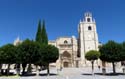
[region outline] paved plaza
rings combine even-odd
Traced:
[[[63,71],[58,71],[57,73],[57,69],[53,68],[50,70],[50,73],[54,75],[46,76],[33,76],[21,77],[17,76],[7,77],[0,77],[0,79],[125,79],[125,75],[110,76],[96,75],[98,74],[93,75],[89,75],[91,74],[91,67],[87,68],[89,67],[85,68],[65,68],[61,70]],[[97,68],[96,67],[94,72],[97,73],[101,73],[102,71]],[[122,72],[122,69],[121,68],[117,68],[116,71],[120,73]],[[112,70],[111,68],[107,68],[107,72],[109,73],[113,71]],[[44,71],[39,72],[43,74],[46,73],[46,70]]]

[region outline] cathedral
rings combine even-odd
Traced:
[[[97,50],[98,52],[98,48],[100,44],[99,44],[97,31],[96,28],[96,23],[94,18],[93,18],[91,13],[90,12],[86,12],[84,15],[83,19],[82,19],[78,25],[78,38],[74,37],[76,36],[66,37],[67,36],[63,37],[59,37],[55,40],[51,41],[48,41],[49,44],[53,45],[59,49],[59,58],[56,63],[52,63],[57,67],[59,68],[68,67],[81,67],[85,66],[90,65],[90,62],[85,59],[85,53],[89,51],[90,50]],[[14,42],[14,45],[16,45],[20,42],[21,42],[18,37]],[[101,64],[98,61],[97,60],[97,65]]]
[[[66,37],[67,36],[63,37],[60,37],[55,40],[51,41],[49,41],[49,44],[56,46],[59,50],[59,58],[56,63],[56,66],[59,67],[82,67],[88,64],[90,64],[90,62],[88,62],[85,58],[85,53],[89,51],[90,50],[98,50],[99,43],[98,38],[98,36],[96,28],[96,23],[94,18],[93,18],[91,13],[87,12],[84,15],[84,17],[80,22],[78,25],[78,38],[74,37],[76,36]]]

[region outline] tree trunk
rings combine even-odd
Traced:
[[[0,76],[1,74],[2,68],[2,64],[0,64]]]
[[[113,70],[114,75],[116,72],[115,68],[115,64],[116,63],[112,62]]]
[[[27,71],[29,72],[27,73],[31,73],[31,64],[29,64],[28,67]]]
[[[11,64],[8,64],[7,73],[7,77],[9,75],[10,65]]]
[[[17,75],[21,74],[20,73],[20,64],[16,64]]]
[[[23,76],[25,73],[25,69],[27,64],[25,63],[23,63],[22,66],[23,69],[22,74]]]
[[[91,61],[92,67],[92,74],[94,74],[94,60]]]
[[[104,61],[102,61],[102,72],[104,76],[106,73],[106,62]]]
[[[47,65],[47,75],[49,75],[50,74],[49,65],[48,63]]]

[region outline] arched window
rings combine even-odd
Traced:
[[[66,40],[65,39],[64,44],[67,44],[69,42]]]
[[[87,22],[90,22],[90,18],[87,18]]]
[[[88,26],[88,30],[92,30],[91,26]]]

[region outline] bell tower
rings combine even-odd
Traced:
[[[79,43],[78,47],[79,47],[78,51],[79,50],[80,57],[82,64],[83,64],[87,63],[84,61],[86,61],[85,58],[85,53],[89,51],[90,50],[98,50],[98,35],[96,29],[96,23],[93,17],[92,18],[92,14],[90,12],[86,12],[84,15],[84,16],[83,20],[81,20],[78,26],[79,38],[78,39]]]

